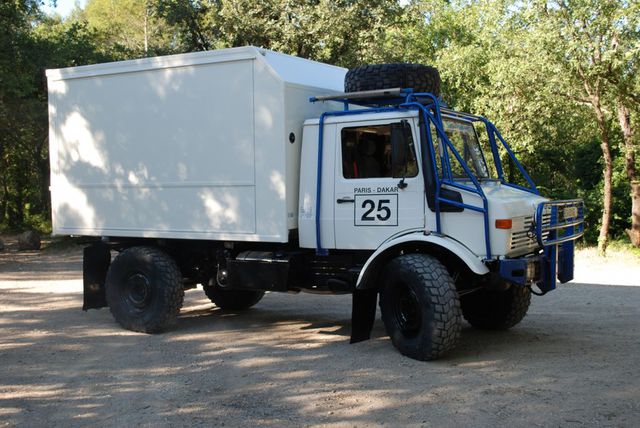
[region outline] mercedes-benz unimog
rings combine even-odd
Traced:
[[[439,98],[439,75],[432,67],[410,64],[369,65],[348,70],[253,47],[245,47],[47,71],[49,100],[52,216],[54,234],[84,237],[84,310],[108,306],[117,322],[129,330],[150,333],[162,332],[178,318],[185,290],[201,285],[212,302],[223,310],[239,311],[257,304],[266,292],[352,293],[352,343],[369,338],[379,301],[382,319],[393,344],[403,354],[419,360],[435,359],[453,348],[458,340],[463,318],[477,328],[506,329],[518,324],[528,311],[531,293],[545,294],[573,277],[573,245],[583,232],[583,203],[579,200],[550,201],[541,194],[495,126],[485,118],[448,109]]]

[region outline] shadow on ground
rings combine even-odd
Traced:
[[[80,292],[56,292],[35,281],[19,289],[0,285],[0,425],[217,425],[246,426],[387,425],[394,426],[599,425],[634,426],[640,415],[640,385],[637,368],[640,364],[640,342],[636,327],[640,312],[640,288],[587,285],[564,286],[548,296],[536,300],[522,324],[509,332],[484,332],[465,327],[459,347],[444,359],[426,363],[407,359],[394,350],[378,319],[372,340],[349,346],[350,296],[328,296],[268,294],[253,310],[242,313],[220,311],[208,302],[200,290],[188,291],[184,309],[174,330],[153,336],[123,331],[112,319],[107,309],[82,313]]]

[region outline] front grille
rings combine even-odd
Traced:
[[[533,215],[529,216],[519,217],[513,219],[512,233],[511,233],[509,246],[510,250],[509,253],[525,254],[540,247],[535,236],[534,217]],[[545,225],[550,223],[550,214],[545,213],[543,216],[543,222]],[[548,231],[542,234],[546,238]]]

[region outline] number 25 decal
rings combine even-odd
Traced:
[[[367,209],[361,218],[361,221],[375,221],[377,217],[377,219],[381,221],[387,221],[391,216],[391,211],[388,205],[392,202],[388,199],[378,199],[378,204],[377,213],[374,218],[372,212],[375,210],[376,206],[374,201],[370,199],[367,199],[362,202],[362,208]],[[383,211],[383,215],[379,214]]]
[[[354,226],[397,226],[397,218],[398,194],[381,194],[379,195],[355,195],[355,207]]]

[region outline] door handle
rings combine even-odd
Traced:
[[[353,198],[345,197],[341,198],[340,198],[335,201],[339,204],[348,203],[354,203],[355,201]]]

